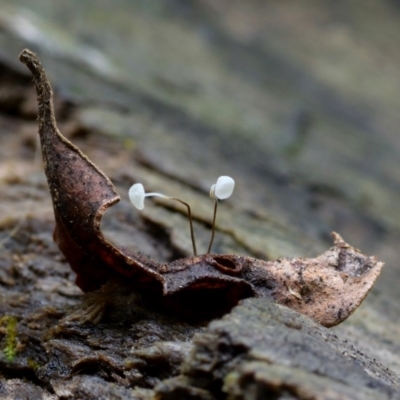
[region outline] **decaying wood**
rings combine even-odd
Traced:
[[[333,326],[347,318],[359,305],[368,293],[384,265],[373,257],[368,257],[346,243],[338,234],[334,233],[334,246],[318,257],[311,259],[280,259],[268,262],[244,256],[208,254],[180,259],[168,264],[162,264],[115,246],[104,237],[100,229],[101,219],[105,211],[120,199],[108,177],[77,148],[58,131],[53,109],[51,86],[36,55],[28,50],[24,50],[19,58],[32,72],[37,91],[39,108],[39,130],[46,174],[52,198],[56,223],[54,239],[77,275],[77,285],[84,291],[97,290],[109,281],[119,281],[129,286],[151,304],[162,308],[166,311],[189,317],[205,319],[224,314],[245,297],[265,297],[305,314],[325,326]]]

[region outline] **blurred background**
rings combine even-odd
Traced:
[[[199,243],[205,249],[209,235],[210,204],[206,193],[219,175],[232,175],[237,181],[235,195],[221,207],[215,251],[244,253],[271,259],[283,256],[312,256],[330,246],[330,231],[337,231],[351,244],[385,262],[386,267],[367,303],[355,317],[337,328],[368,350],[386,344],[380,355],[391,367],[400,371],[398,336],[399,297],[400,181],[400,140],[398,130],[400,119],[400,2],[393,0],[333,1],[191,0],[147,1],[107,0],[57,2],[49,0],[1,0],[0,27],[0,58],[2,65],[0,100],[4,115],[15,120],[2,123],[1,156],[10,163],[17,156],[10,149],[12,127],[18,126],[28,136],[36,131],[34,95],[29,74],[18,64],[18,55],[25,46],[38,53],[53,82],[59,104],[59,121],[65,134],[75,140],[121,189],[122,205],[111,216],[124,215],[127,188],[133,181],[142,181],[151,189],[187,199],[193,204]],[[186,219],[169,208],[151,205],[143,218],[168,230],[170,237],[162,248],[150,231],[145,236],[131,227],[113,224],[106,227],[123,244],[133,240],[137,248],[163,259],[173,258],[166,248],[172,244],[175,256],[190,253]],[[27,163],[23,175],[32,167],[33,152],[25,153],[16,145],[16,153]],[[15,73],[29,98],[22,98],[9,82]],[[3,184],[13,180],[6,174],[18,174],[14,168],[4,170]],[[362,341],[367,330],[370,340]],[[136,215],[130,221],[139,225]]]

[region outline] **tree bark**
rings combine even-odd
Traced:
[[[397,245],[400,236],[398,114],[399,52],[396,39],[400,34],[399,11],[395,1],[347,2],[312,1],[269,4],[220,1],[167,2],[164,6],[129,4],[119,0],[112,16],[99,6],[99,13],[107,18],[107,31],[87,9],[72,9],[71,15],[82,12],[86,24],[55,14],[47,25],[25,17],[43,36],[25,38],[17,18],[20,8],[5,8],[0,31],[0,397],[36,399],[101,398],[142,399],[154,398],[236,399],[289,394],[306,399],[304,393],[329,398],[322,390],[327,387],[346,398],[394,398],[399,389],[400,357],[398,347],[399,307],[397,282],[400,278]],[[111,289],[84,296],[74,283],[74,274],[53,241],[54,218],[51,201],[38,152],[36,96],[30,76],[16,60],[22,49],[34,45],[49,73],[55,92],[55,112],[60,130],[108,175],[123,199],[105,214],[101,229],[110,241],[165,263],[192,254],[186,209],[178,204],[146,200],[146,208],[140,213],[129,204],[127,190],[134,182],[142,182],[148,190],[182,198],[191,205],[199,254],[204,253],[209,243],[213,204],[207,193],[220,174],[235,177],[236,185],[233,197],[219,204],[213,252],[233,253],[265,259],[314,256],[330,246],[330,231],[338,231],[348,242],[387,263],[380,279],[361,307],[347,321],[329,331],[292,312],[251,298],[221,321],[195,325],[144,309],[134,296]],[[46,5],[39,1],[35,12],[44,20]],[[81,41],[87,28],[96,46]],[[293,357],[287,354],[299,346],[306,346]],[[357,372],[345,379],[346,367]],[[212,354],[219,360],[216,367],[208,358]],[[310,361],[305,354],[314,351],[316,358]],[[258,340],[251,332],[263,332]],[[111,31],[121,40],[115,44]]]

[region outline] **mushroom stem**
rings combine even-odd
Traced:
[[[207,254],[209,254],[211,250],[212,244],[214,239],[215,231],[215,225],[217,210],[218,204],[218,200],[215,196],[214,199],[214,211],[212,225],[212,230],[210,242],[208,247]]]
[[[187,208],[188,215],[190,227],[190,231],[193,249],[194,256],[198,255],[197,254],[197,252],[194,234],[193,223],[192,215],[190,206],[189,205],[189,204],[178,198],[173,197],[169,197],[169,199],[177,201],[186,206]]]

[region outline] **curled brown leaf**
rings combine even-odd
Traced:
[[[32,72],[37,93],[39,110],[39,132],[46,174],[53,203],[56,225],[53,238],[77,275],[76,283],[84,291],[96,290],[112,280],[122,282],[151,303],[168,311],[191,318],[210,318],[227,312],[242,299],[250,296],[265,297],[303,313],[325,326],[333,326],[347,318],[363,300],[379,275],[383,264],[345,243],[339,235],[334,233],[334,246],[320,256],[310,259],[295,259],[285,258],[267,262],[250,257],[208,254],[180,259],[168,264],[161,264],[135,253],[129,253],[106,240],[100,229],[101,218],[107,209],[120,200],[109,178],[78,149],[58,131],[54,114],[51,86],[36,55],[27,49],[20,54],[20,59]]]

